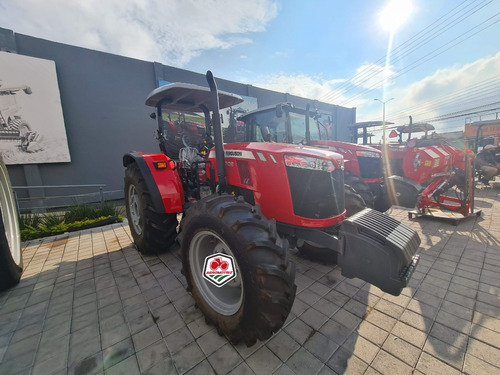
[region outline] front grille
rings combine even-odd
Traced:
[[[383,177],[382,164],[382,159],[380,158],[358,156],[358,161],[360,170],[360,174],[362,178],[372,179],[381,178]]]
[[[339,170],[335,170],[332,172],[318,171],[292,167],[286,167],[291,192],[294,211],[295,215],[315,219],[323,219],[337,216],[343,213],[345,207],[344,194],[344,180],[343,171]]]

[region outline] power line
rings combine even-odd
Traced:
[[[450,49],[467,40],[488,28],[494,25],[500,21],[500,19],[486,26],[480,30],[474,33],[459,41],[442,51],[434,55],[431,55],[438,51],[442,48],[451,43],[492,19],[500,15],[500,12],[484,21],[478,25],[455,38],[438,48],[410,64],[399,72],[393,74],[386,79],[380,80],[368,88],[361,92],[350,98],[346,101],[339,105],[345,106],[356,98],[365,93],[371,91],[375,88],[380,87],[380,84],[385,82],[386,83],[393,80],[404,73],[406,73],[411,70],[412,70],[426,62],[442,54]],[[424,58],[428,58],[427,59],[421,62]]]
[[[447,15],[442,16],[408,40],[393,50],[392,54],[396,56],[396,62],[422,46],[435,37],[438,33],[440,34],[469,17],[493,1],[484,1],[477,5],[472,9],[466,9],[473,4],[466,5],[463,9],[459,9],[468,1],[464,1],[456,7],[451,10]],[[335,91],[338,91],[345,87],[347,88],[349,84],[357,81],[361,83],[366,82],[380,72],[381,68],[379,64],[386,61],[387,55],[374,62],[370,68],[358,73],[353,77],[338,87]],[[342,95],[358,87],[355,85],[339,94],[332,91],[332,92],[321,97],[320,100],[333,100]],[[441,29],[426,38],[415,46],[415,42],[424,37],[439,26]],[[439,23],[436,26],[432,27],[435,23]],[[458,14],[455,20],[452,18]],[[445,23],[451,19],[450,23]],[[383,80],[376,83],[385,82]],[[445,18],[440,23],[439,21]],[[458,13],[465,12],[462,14]]]

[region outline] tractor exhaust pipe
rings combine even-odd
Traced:
[[[310,105],[308,104],[307,103],[306,110],[305,124],[306,130],[305,137],[306,141],[306,145],[310,145],[311,144],[310,133],[310,114],[309,116]]]
[[[225,161],[223,144],[221,120],[220,119],[218,89],[214,77],[210,69],[206,74],[206,78],[210,88],[211,93],[212,115],[212,128],[214,137],[217,171],[219,183],[219,194],[225,191],[226,184]]]

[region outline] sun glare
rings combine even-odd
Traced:
[[[383,10],[380,15],[380,21],[381,25],[385,30],[394,32],[396,30],[404,24],[410,16],[412,11],[413,6],[411,0],[390,0],[389,2]]]

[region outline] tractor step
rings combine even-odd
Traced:
[[[420,257],[416,253],[421,241],[416,231],[404,224],[380,212],[370,209],[365,209],[342,222],[340,230],[340,237],[342,244],[342,251],[338,256],[338,264],[342,270],[342,275],[351,278],[357,277],[378,287],[383,291],[397,296],[408,283]]]

